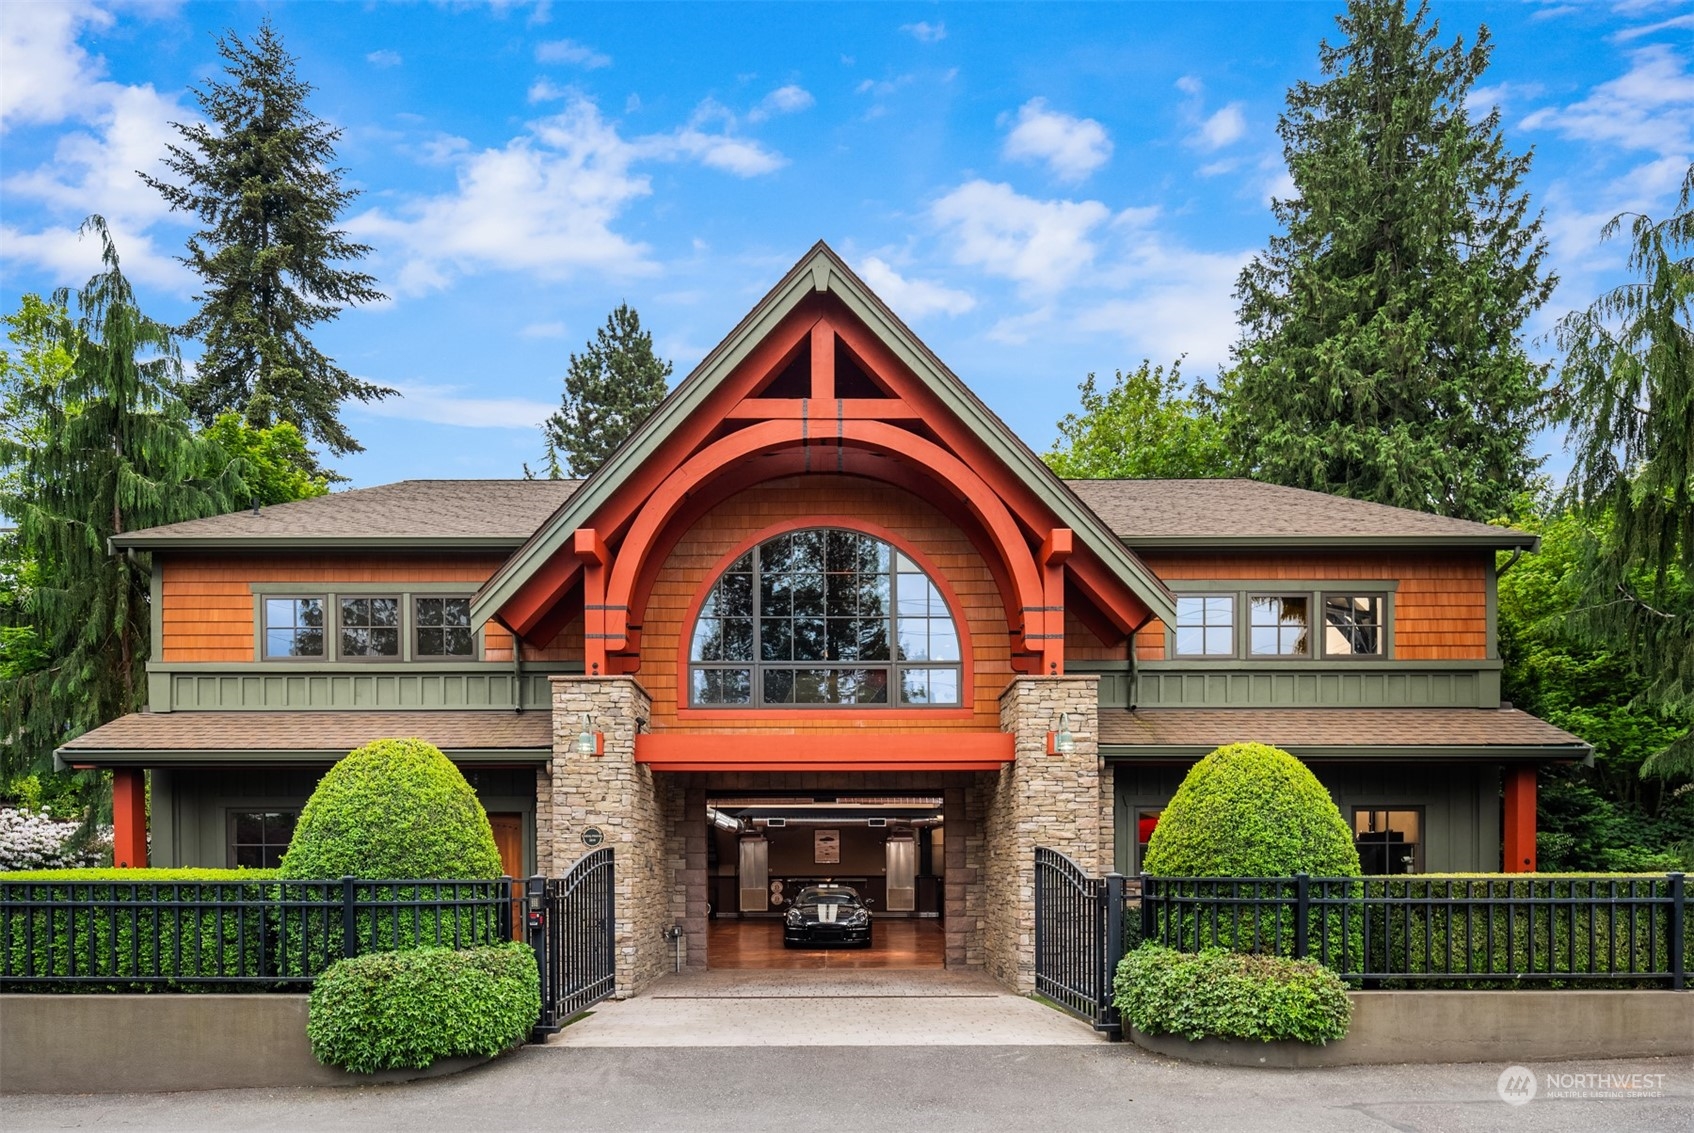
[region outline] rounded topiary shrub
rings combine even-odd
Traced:
[[[540,1014],[539,980],[535,954],[526,944],[510,942],[465,950],[430,948],[366,955],[338,961],[318,978],[309,996],[307,1036],[319,1061],[359,1073],[393,1069],[422,1069],[443,1058],[473,1056],[492,1057],[525,1040]]]
[[[279,873],[283,878],[330,879],[346,876],[379,879],[490,879],[502,876],[502,866],[489,821],[470,784],[437,747],[418,739],[381,739],[350,752],[324,776],[302,810]]]
[[[1286,877],[1303,872],[1316,877],[1359,876],[1360,864],[1351,829],[1327,791],[1306,766],[1289,753],[1265,744],[1239,743],[1218,748],[1195,764],[1160,817],[1148,845],[1144,869],[1149,874],[1172,877]]]

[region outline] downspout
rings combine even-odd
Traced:
[[[524,693],[525,685],[522,652],[522,639],[498,614],[491,618],[510,634],[513,644],[512,655],[514,685],[513,690],[514,712],[518,715],[524,714]]]
[[[1134,712],[1138,704],[1139,696],[1139,669],[1137,663],[1137,648],[1136,635],[1154,618],[1150,612],[1143,620],[1130,629],[1128,641],[1128,711]]]
[[[1504,564],[1497,566],[1495,575],[1496,579],[1501,577],[1514,567],[1524,554],[1523,548],[1519,547],[1513,549],[1510,557]]]

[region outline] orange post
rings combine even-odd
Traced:
[[[1503,851],[1503,871],[1510,873],[1533,873],[1536,869],[1536,838],[1537,772],[1534,764],[1507,765],[1505,772]]]
[[[115,769],[113,773],[114,863],[118,868],[144,868],[148,865],[146,799],[144,769],[127,767]]]

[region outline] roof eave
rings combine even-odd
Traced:
[[[355,536],[351,537],[309,536],[194,536],[147,539],[144,531],[128,535],[112,536],[109,545],[116,550],[134,549],[157,552],[175,550],[285,550],[368,549],[445,550],[512,550],[522,546],[525,538],[518,536]]]
[[[1588,756],[1593,747],[1585,743],[1533,745],[1513,744],[1403,745],[1346,745],[1277,743],[1278,747],[1302,759],[1335,760],[1341,759],[1435,761],[1471,760],[1490,761],[1580,761]],[[1100,743],[1100,757],[1110,761],[1159,760],[1200,758],[1217,749],[1215,744],[1184,744],[1150,743],[1142,744]]]
[[[82,749],[66,746],[54,751],[55,770],[65,771],[73,767],[156,766],[248,766],[274,764],[334,764],[348,754],[345,748],[232,749],[200,748],[165,749],[122,747]],[[530,747],[472,748],[443,747],[442,751],[452,762],[475,764],[538,764],[548,762],[553,755],[550,746]]]
[[[1531,552],[1539,550],[1540,536],[1501,529],[1502,535],[1256,535],[1208,536],[1190,535],[1168,536],[1121,536],[1121,542],[1130,549],[1195,548],[1252,548],[1297,546],[1344,547],[1373,546],[1377,547],[1507,549],[1519,549]]]

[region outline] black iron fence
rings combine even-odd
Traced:
[[[366,880],[347,877],[336,880],[176,881],[0,881],[0,991],[201,988],[227,987],[233,990],[289,990],[307,985],[334,960],[371,952],[430,945],[463,948],[512,939],[512,879],[472,881],[421,879]]]
[[[1140,878],[1139,915],[1141,936],[1185,951],[1216,947],[1315,959],[1350,981],[1376,987],[1647,986],[1686,988],[1690,933],[1683,874],[1660,877],[1572,877],[1162,878]]]
[[[602,847],[584,856],[560,879],[533,877],[525,884],[525,899],[528,937],[537,957],[541,981],[542,1014],[534,1032],[538,1040],[566,1025],[574,1016],[614,993],[616,976],[614,858],[612,847]]]
[[[1492,877],[1240,878],[1092,877],[1062,853],[1038,847],[1035,862],[1036,991],[1108,1031],[1118,1029],[1112,983],[1121,957],[1144,939],[1191,952],[1208,947],[1309,958],[1329,966],[1352,985],[1369,988],[1661,987],[1686,990],[1691,939],[1684,875],[1613,877]]]

